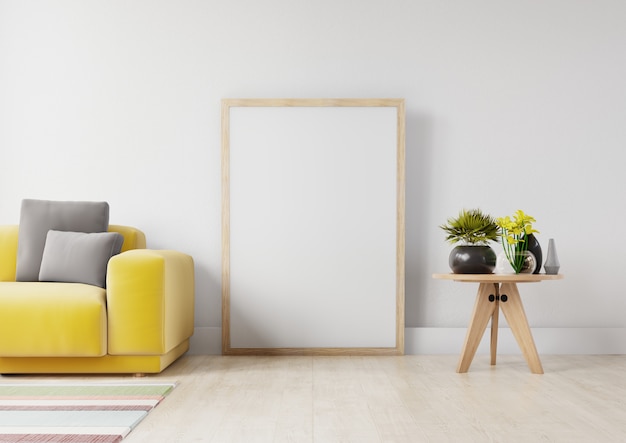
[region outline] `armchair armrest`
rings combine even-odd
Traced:
[[[107,274],[107,311],[108,333],[108,353],[112,355],[159,355],[169,351],[191,336],[194,328],[194,265],[192,257],[181,252],[168,250],[135,249],[120,253],[109,260]]]
[[[19,225],[0,225],[0,281],[15,281],[16,275],[16,267],[18,243],[18,239]]]

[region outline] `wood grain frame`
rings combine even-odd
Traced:
[[[222,172],[222,354],[227,355],[400,355],[404,354],[405,302],[405,105],[403,99],[223,99],[221,104]],[[390,302],[395,303],[395,325],[391,335],[395,334],[395,343],[383,346],[360,345],[356,346],[331,345],[283,346],[234,346],[231,337],[231,310],[233,279],[239,277],[235,274],[231,274],[231,235],[238,235],[231,231],[231,174],[238,165],[231,164],[231,113],[237,108],[299,108],[297,107],[314,108],[394,108],[396,117],[395,188],[395,263],[389,266],[395,266],[395,288],[390,288],[390,292],[395,292],[395,299]],[[342,314],[354,321],[355,313],[348,309]],[[235,297],[245,297],[238,293]]]

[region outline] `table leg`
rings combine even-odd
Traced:
[[[500,306],[513,334],[532,373],[539,374],[544,374],[543,370],[527,320],[516,283],[503,283],[500,289]]]
[[[492,318],[494,311],[497,307],[493,284],[485,283],[481,283],[479,287],[470,324],[468,328],[460,359],[457,368],[457,373],[463,373],[467,372],[475,355],[479,344],[484,333],[490,318]]]
[[[491,360],[490,365],[496,365],[497,344],[499,321],[499,284],[494,282],[495,298],[495,304],[496,306],[493,312],[491,319],[491,337],[490,348]]]

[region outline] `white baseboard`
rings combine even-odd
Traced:
[[[539,354],[626,354],[626,328],[531,328],[536,347]],[[405,328],[405,354],[460,354],[466,332],[466,328]],[[498,354],[522,354],[509,328],[500,328],[498,332]],[[489,329],[487,329],[478,349],[477,354],[489,354]]]
[[[539,354],[626,354],[626,328],[533,328],[532,333]],[[459,354],[465,337],[466,329],[462,328],[405,328],[405,354],[409,355],[444,354]],[[189,354],[200,354],[217,355],[221,354],[221,327],[197,327],[191,341]],[[498,340],[498,354],[521,354],[519,348],[509,329],[504,327],[499,329]],[[476,353],[489,354],[489,334],[487,330]]]

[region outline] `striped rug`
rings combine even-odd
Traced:
[[[107,443],[120,442],[155,407],[174,389],[175,383],[81,384],[0,384],[0,442],[44,443]]]

